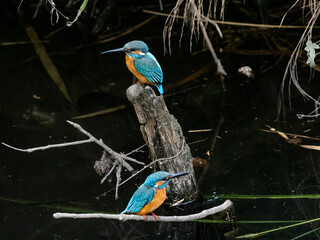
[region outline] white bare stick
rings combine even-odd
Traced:
[[[206,217],[232,208],[234,204],[230,200],[226,200],[223,204],[202,211],[202,212],[194,214],[183,216],[158,216],[158,223],[159,222],[183,222],[192,221]],[[57,219],[63,218],[84,219],[100,218],[109,219],[119,220],[124,221],[129,220],[144,221],[144,217],[136,215],[117,214],[113,214],[91,213],[86,214],[66,213],[58,213],[53,213],[53,217]],[[146,216],[146,221],[153,222],[157,221],[153,216]]]
[[[15,150],[23,152],[31,153],[32,152],[42,150],[46,150],[52,148],[66,147],[67,146],[78,145],[86,143],[91,143],[92,141],[92,139],[88,138],[90,139],[84,140],[71,142],[58,144],[52,144],[44,146],[32,148],[24,149],[17,148],[3,142],[2,143],[3,145]]]
[[[82,133],[89,137],[87,140],[76,141],[72,142],[57,144],[51,144],[49,145],[32,148],[24,149],[17,148],[2,142],[2,144],[10,148],[18,151],[31,153],[32,152],[42,150],[46,150],[52,148],[56,148],[70,146],[77,145],[94,142],[100,146],[111,155],[115,158],[114,159],[120,163],[127,169],[131,172],[134,172],[134,170],[129,163],[125,161],[125,160],[133,162],[142,165],[146,165],[142,162],[138,161],[137,160],[127,156],[128,155],[118,153],[114,151],[109,147],[105,144],[103,142],[100,138],[100,140],[97,139],[91,134],[82,128],[80,125],[70,121],[67,121],[68,123],[77,129]]]
[[[116,176],[117,180],[116,180],[115,195],[115,196],[116,201],[119,197],[118,196],[118,192],[119,184],[121,181],[121,176],[122,166],[123,165],[119,164],[117,166],[116,172]]]

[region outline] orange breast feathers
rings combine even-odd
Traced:
[[[140,211],[135,214],[140,215],[145,215],[153,211],[159,207],[165,201],[166,197],[166,192],[165,188],[160,189],[156,188],[156,192],[152,201],[148,204],[143,207]],[[160,181],[156,183],[159,186],[161,186],[164,182],[165,181]]]
[[[142,84],[150,84],[157,85],[153,83],[148,80],[148,79],[138,72],[134,66],[133,62],[135,58],[131,57],[127,54],[126,55],[125,59],[126,61],[126,65],[129,70],[135,75]],[[138,53],[142,51],[136,51],[131,53],[138,54],[140,54]]]

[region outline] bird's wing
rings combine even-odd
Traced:
[[[135,213],[140,211],[145,205],[149,204],[154,197],[156,191],[154,188],[143,185],[139,187],[133,195],[128,204],[125,210],[122,212],[120,213]]]
[[[147,53],[144,57],[138,58],[136,58],[133,62],[134,66],[139,73],[146,77],[149,81],[154,83],[157,84],[161,84],[163,80],[163,75],[162,70],[159,64],[156,59],[151,53]]]

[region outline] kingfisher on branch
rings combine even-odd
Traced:
[[[190,174],[187,172],[171,174],[167,172],[163,171],[158,171],[148,176],[143,184],[135,191],[128,204],[125,210],[119,214],[130,213],[139,215],[143,215],[146,221],[146,214],[150,213],[154,216],[157,221],[158,217],[152,212],[156,209],[165,201],[166,197],[166,191],[165,187],[171,179]]]
[[[125,56],[126,64],[127,68],[133,73],[142,84],[151,84],[156,86],[161,95],[163,93],[163,89],[162,85],[163,79],[163,73],[160,65],[152,53],[150,53],[147,45],[142,41],[138,40],[134,40],[127,43],[121,48],[119,48],[102,52],[102,54],[121,51],[126,53],[126,58]]]

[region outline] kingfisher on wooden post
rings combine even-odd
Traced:
[[[170,173],[163,171],[158,171],[148,176],[143,184],[135,191],[128,204],[125,210],[120,213],[121,214],[127,213],[131,213],[144,216],[145,221],[146,219],[146,214],[150,213],[154,216],[157,221],[158,217],[152,212],[156,209],[165,201],[166,197],[166,191],[165,187],[169,182],[171,180],[175,178],[189,174],[188,172],[170,174]]]
[[[160,65],[152,53],[150,53],[147,44],[142,41],[138,40],[134,40],[127,43],[121,48],[119,48],[102,52],[102,54],[121,51],[126,53],[126,58],[125,56],[126,64],[127,68],[133,73],[142,84],[151,84],[156,86],[161,95],[164,93],[162,85],[163,79],[163,73]]]

